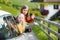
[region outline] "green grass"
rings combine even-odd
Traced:
[[[28,5],[30,9],[33,8],[39,7],[38,6],[38,4],[36,3],[32,3],[27,0],[22,0],[24,1],[20,0],[15,1],[17,0],[12,0],[13,5],[14,4],[21,5],[19,6],[24,5]]]
[[[16,16],[19,12],[20,11],[12,7],[9,7],[3,4],[0,4],[0,6],[3,8],[0,8],[0,10],[2,10],[12,13],[12,15]]]
[[[47,35],[46,37],[46,34],[43,34],[45,33],[36,26],[35,27],[34,25],[33,30],[38,38],[40,40],[49,40]],[[52,33],[50,33],[50,35],[54,40],[58,40],[57,36]],[[55,31],[58,32],[58,28],[52,25],[50,25],[50,28]],[[39,27],[43,28],[47,33],[48,31],[48,30],[41,26]],[[48,26],[47,23],[46,24],[45,22],[46,26]]]
[[[40,29],[35,26],[33,27],[33,31],[34,31],[36,35],[39,40],[48,40],[48,38]]]

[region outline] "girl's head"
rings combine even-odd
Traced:
[[[28,15],[28,6],[27,5],[23,5],[21,9],[21,13],[25,14],[23,15]]]

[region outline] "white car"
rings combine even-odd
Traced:
[[[13,18],[12,14],[8,12],[0,10],[0,39],[3,40],[11,38],[10,37],[9,35],[8,37],[8,32],[12,30],[6,28],[6,27],[10,27],[8,23],[9,22],[5,22],[8,20],[12,18]]]
[[[11,13],[10,13],[0,10],[0,28],[2,28],[1,24],[2,26],[4,23],[3,17],[6,17],[11,16]]]

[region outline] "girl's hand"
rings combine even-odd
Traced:
[[[34,19],[35,17],[34,13],[33,15],[32,13],[31,18]]]

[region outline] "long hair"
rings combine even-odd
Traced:
[[[25,9],[29,7],[27,5],[23,5],[21,8],[21,13],[23,13],[23,9]],[[24,16],[28,16],[28,11],[27,14]]]
[[[27,5],[23,5],[21,8],[21,13],[23,13],[23,9],[25,9],[29,7]],[[29,9],[26,15],[25,16],[26,21],[27,20]]]

